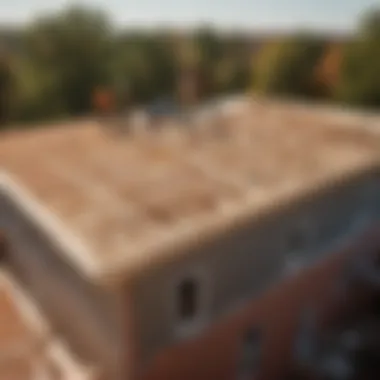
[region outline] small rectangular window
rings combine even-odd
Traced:
[[[254,327],[249,329],[244,335],[241,355],[239,363],[238,374],[238,379],[253,379],[258,373],[260,368],[259,368],[262,355],[262,336],[261,332],[258,328]]]
[[[297,253],[305,249],[306,243],[306,239],[305,235],[302,230],[297,230],[292,233],[289,237],[288,244],[290,252],[295,252]]]
[[[314,360],[317,353],[318,343],[318,334],[317,315],[315,310],[313,306],[308,306],[304,308],[301,314],[299,324],[298,331],[295,337],[294,346],[294,356],[295,360],[299,365],[304,366],[308,365]]]
[[[186,321],[194,319],[196,317],[199,305],[198,304],[198,286],[195,280],[190,278],[183,280],[179,285],[179,292],[178,294],[179,298],[178,303],[179,311],[179,315],[181,319]]]
[[[188,338],[199,334],[205,328],[209,321],[210,301],[210,280],[208,271],[200,267],[194,267],[190,268],[184,268],[184,271],[177,272],[172,281],[169,282],[173,296],[171,303],[172,314],[173,318],[174,333],[178,339]]]
[[[5,259],[7,252],[8,248],[8,244],[6,236],[4,232],[0,231],[0,261],[2,261]]]

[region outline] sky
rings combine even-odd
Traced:
[[[102,8],[108,12],[112,19],[122,26],[141,26],[150,28],[158,26],[191,27],[206,23],[225,29],[246,29],[250,30],[263,29],[273,29],[286,30],[300,28],[309,28],[317,30],[340,31],[352,30],[355,26],[358,18],[365,10],[369,9],[374,5],[380,5],[380,0],[220,0],[82,0],[80,4],[87,4]],[[70,4],[75,4],[75,0],[0,0],[0,23],[4,24],[23,23],[32,20],[36,15],[57,10]]]

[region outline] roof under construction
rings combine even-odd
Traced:
[[[45,226],[67,243],[72,242],[68,250],[77,251],[75,258],[86,269],[92,268],[96,275],[117,272],[127,275],[154,263],[177,255],[179,245],[186,244],[226,227],[242,216],[251,215],[278,200],[309,188],[340,174],[379,163],[380,139],[380,116],[351,115],[332,110],[280,103],[268,104],[251,101],[225,116],[222,133],[207,128],[190,134],[188,128],[172,126],[155,131],[117,136],[107,133],[95,121],[22,131],[12,131],[0,135],[0,166],[4,171],[0,188],[17,198],[36,218],[44,219]]]
[[[1,267],[0,272],[0,378],[12,380],[57,380],[67,376],[67,378],[79,378],[85,380],[97,379],[103,368],[93,365],[79,356],[77,351],[67,344],[52,327],[34,301],[17,280],[6,267]]]
[[[36,328],[31,321],[29,306],[25,306],[26,304],[25,297],[21,296],[19,291],[15,289],[13,284],[2,269],[0,273],[0,377],[5,379],[24,380],[31,380],[36,379],[36,362],[42,358],[42,353],[44,341],[43,331]]]

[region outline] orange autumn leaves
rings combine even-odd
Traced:
[[[115,108],[116,104],[115,94],[114,93],[111,89],[103,87],[97,87],[93,92],[92,96],[92,100],[93,108],[98,112],[104,113],[108,113],[112,112]]]
[[[331,44],[326,47],[325,52],[319,62],[315,68],[314,73],[314,78],[316,86],[320,89],[322,95],[327,96],[331,96],[334,92],[339,80],[343,56],[343,46],[337,43],[335,44]]]
[[[274,94],[280,93],[301,94],[308,96],[330,98],[335,94],[339,82],[343,58],[343,53],[344,43],[336,42],[318,42],[318,40],[297,38],[292,39],[282,38],[269,41],[260,48],[259,53],[254,56],[252,83],[252,87],[256,92],[260,92]]]

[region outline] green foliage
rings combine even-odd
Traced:
[[[318,92],[315,67],[321,64],[326,43],[313,36],[301,34],[275,42],[267,43],[255,57],[255,62],[251,68],[251,40],[245,36],[234,35],[222,36],[209,27],[203,27],[191,35],[174,35],[166,31],[157,31],[150,33],[114,30],[112,21],[100,10],[76,6],[36,20],[22,30],[0,30],[0,46],[8,46],[7,54],[0,57],[0,126],[11,121],[28,121],[84,114],[92,111],[92,98],[95,89],[99,87],[113,90],[121,108],[131,103],[142,104],[161,96],[176,96],[181,83],[190,83],[182,78],[192,78],[196,81],[194,98],[208,98],[221,93],[242,92],[249,86],[257,92],[270,95],[323,96]],[[342,66],[336,65],[334,77],[335,96],[338,100],[361,105],[380,106],[380,76],[377,71],[380,66],[380,11],[373,10],[362,20],[355,40],[347,46],[343,53]]]
[[[217,74],[215,69],[223,56],[223,42],[213,30],[203,26],[194,36],[194,42],[197,47],[199,54],[199,65],[198,69],[199,73],[199,77],[201,81],[202,95],[206,97],[214,95],[217,91],[216,76]]]
[[[15,79],[15,75],[9,55],[4,51],[0,57],[0,129],[4,127],[11,120],[12,112],[12,101],[14,97]]]
[[[126,38],[120,37],[117,42],[117,54],[114,59],[112,72],[113,82],[117,84],[127,85],[134,101],[139,102],[146,102],[160,95],[173,92],[176,78],[176,62],[174,52],[174,47],[168,40],[158,36],[154,38],[140,34]]]
[[[17,75],[15,82],[14,97],[15,99],[13,113],[17,115],[17,119],[23,121],[28,121],[39,120],[64,115],[67,111],[59,92],[58,79],[54,72],[46,69],[32,62],[28,59],[24,57],[19,59],[15,64],[15,71]]]
[[[359,36],[361,36],[366,39],[375,40],[380,38],[380,8],[373,8],[367,12],[361,21],[360,26],[359,32]]]
[[[215,68],[215,88],[217,93],[228,93],[245,90],[248,85],[250,76],[249,67],[248,62],[244,61],[234,60],[225,58],[218,63]]]
[[[380,9],[379,11],[370,13],[363,21],[356,40],[347,46],[343,56],[343,61],[339,84],[336,93],[337,99],[350,104],[356,104],[364,106],[376,107],[380,107],[380,77],[379,73],[380,63]]]
[[[266,94],[294,95],[309,96],[313,94],[312,74],[315,67],[323,52],[323,44],[313,37],[307,36],[296,36],[294,38],[280,42],[276,42],[264,47],[254,66],[254,88],[259,92]]]
[[[91,103],[91,93],[96,85],[108,83],[110,79],[110,61],[112,54],[112,37],[110,25],[106,17],[101,12],[79,8],[71,8],[60,14],[51,16],[38,20],[25,33],[28,58],[34,68],[38,67],[48,77],[47,81],[54,81],[55,95],[60,97],[61,106],[71,114],[79,114],[89,110]],[[45,86],[45,80],[42,85]]]

